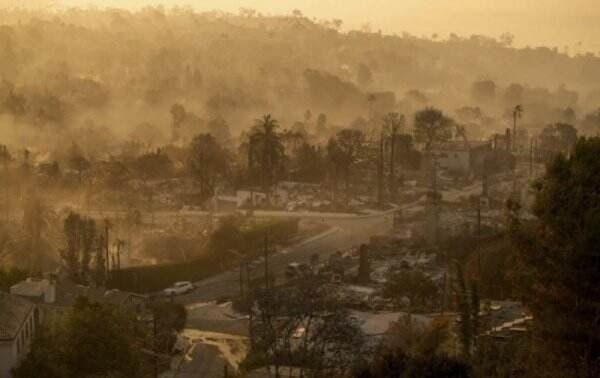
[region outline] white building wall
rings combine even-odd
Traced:
[[[10,372],[12,368],[17,366],[20,361],[26,356],[30,349],[31,343],[36,331],[36,327],[34,315],[36,309],[32,310],[20,329],[16,338],[10,341],[0,341],[0,378],[10,378],[12,377]],[[19,337],[21,341],[20,348],[18,346],[18,341]]]

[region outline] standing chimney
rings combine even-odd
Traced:
[[[56,283],[54,279],[48,279],[44,294],[44,302],[47,303],[54,303],[56,299]]]

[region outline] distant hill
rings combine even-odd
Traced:
[[[303,118],[308,108],[314,116],[324,112],[331,124],[346,125],[359,117],[369,118],[390,110],[400,111],[410,116],[414,111],[427,105],[439,106],[456,116],[458,109],[468,107],[474,110],[475,118],[463,121],[501,130],[511,110],[518,102],[524,105],[524,123],[537,127],[565,118],[575,121],[600,106],[600,58],[593,55],[571,57],[549,48],[523,49],[512,48],[510,39],[475,36],[466,39],[452,36],[447,40],[420,39],[409,35],[393,36],[357,31],[340,33],[336,22],[316,22],[300,16],[263,17],[250,13],[241,14],[199,13],[184,9],[164,10],[149,8],[142,11],[75,9],[49,13],[21,10],[0,10],[0,76],[4,80],[0,87],[0,122],[6,137],[17,143],[34,142],[24,130],[52,130],[53,135],[94,123],[97,128],[106,127],[117,136],[125,137],[140,124],[148,123],[170,135],[171,115],[169,111],[174,103],[180,103],[201,121],[222,117],[239,133],[262,113],[272,112],[286,127]]]

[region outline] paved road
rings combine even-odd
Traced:
[[[341,218],[335,220],[335,226],[328,231],[277,254],[269,257],[269,268],[271,273],[278,277],[282,276],[287,265],[292,262],[308,262],[311,256],[316,252],[323,261],[336,251],[358,246],[369,241],[371,236],[387,232],[393,227],[393,212],[388,212],[379,214]],[[185,304],[204,302],[235,296],[239,291],[239,270],[232,270],[195,283],[197,289],[192,293],[177,298],[178,302]]]
[[[229,364],[227,362],[219,350],[217,346],[201,343],[195,343],[193,347],[189,352],[188,356],[184,360],[178,368],[177,371],[172,373],[172,376],[184,378],[196,378],[200,377],[205,378],[219,378],[224,377],[224,366],[227,365],[230,373],[234,373],[234,368]]]
[[[191,336],[193,346],[176,371],[170,373],[176,377],[204,377],[209,378],[222,376],[225,363],[233,370],[237,367],[237,363],[231,364],[231,360],[242,359],[231,355],[235,351],[240,355],[244,355],[240,351],[246,343],[248,320],[233,312],[230,303],[220,304],[206,303],[220,298],[236,296],[239,292],[239,270],[232,270],[195,283],[197,289],[192,293],[176,298],[178,302],[185,304],[188,310],[188,317],[185,333]],[[393,214],[389,212],[384,214],[337,219],[334,227],[287,250],[271,256],[269,260],[270,273],[280,276],[291,261],[308,262],[313,253],[318,253],[321,259],[325,259],[335,251],[359,245],[368,241],[371,236],[389,231],[393,225]]]
[[[186,306],[187,312],[187,316],[186,329],[195,330],[246,337],[248,336],[248,317],[238,313],[233,310],[231,302],[219,304],[212,302],[207,303],[194,304]]]
[[[243,338],[247,337],[247,319],[235,315],[231,308],[231,304],[206,303],[222,298],[236,296],[239,292],[239,270],[232,270],[195,283],[197,289],[192,293],[177,298],[178,302],[185,304],[188,310],[188,319],[185,332],[216,333],[233,339],[225,342],[226,345],[235,345],[229,351],[240,350],[244,344]],[[371,236],[387,232],[393,228],[393,211],[366,216],[352,216],[326,220],[332,227],[327,231],[275,255],[270,256],[269,263],[270,273],[280,277],[290,262],[308,262],[311,256],[316,252],[323,261],[336,251],[358,246],[368,241]],[[200,376],[209,378],[222,376],[224,365],[233,358],[222,358],[229,353],[223,350],[223,340],[215,336],[200,338],[193,337],[193,348],[173,376],[180,377]],[[417,205],[413,203],[404,207],[408,208]],[[214,344],[222,346],[217,349]],[[236,368],[229,363],[229,367]]]

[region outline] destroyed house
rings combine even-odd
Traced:
[[[482,163],[486,155],[491,149],[491,143],[486,141],[484,142],[470,142],[466,143],[461,141],[454,141],[438,145],[433,150],[434,155],[440,168],[445,169],[454,173],[467,174],[472,173],[475,167]]]

